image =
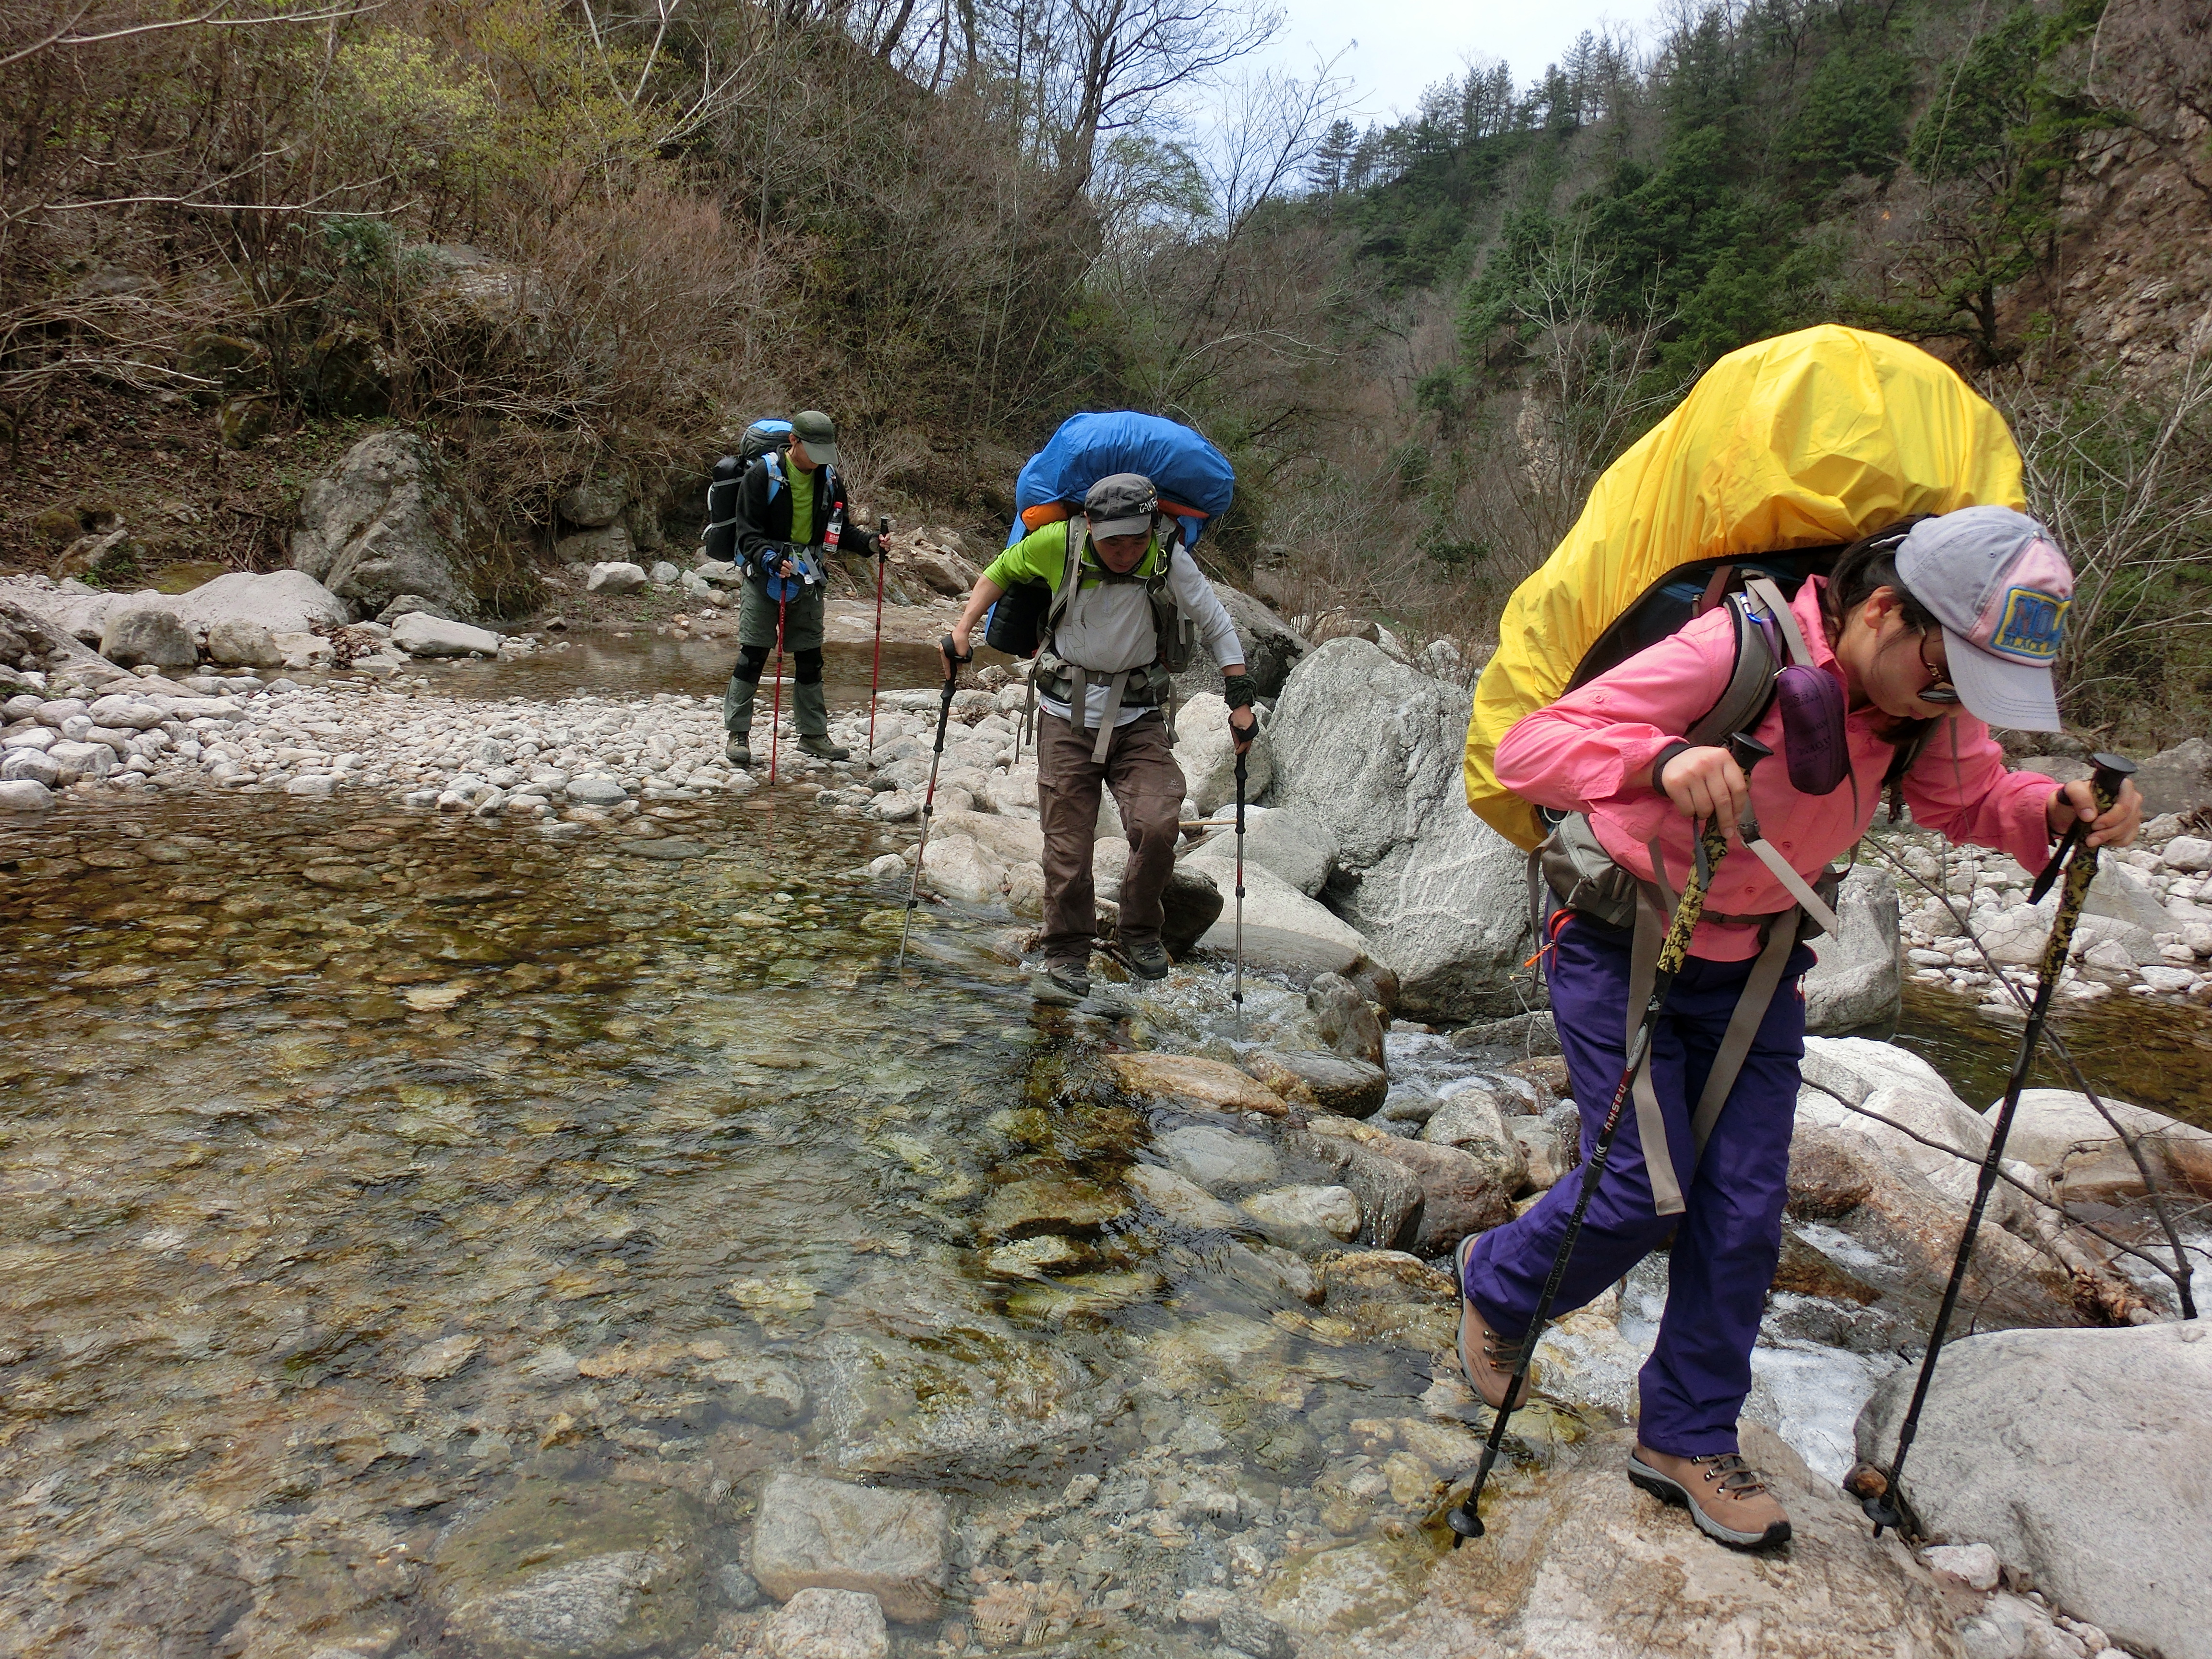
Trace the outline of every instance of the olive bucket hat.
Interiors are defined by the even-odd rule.
[[[808,459],[817,465],[836,465],[839,459],[835,424],[827,414],[818,410],[802,410],[793,417],[792,425],[795,439],[804,447]]]

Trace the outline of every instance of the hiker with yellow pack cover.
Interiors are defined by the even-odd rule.
[[[2019,457],[1999,416],[1947,368],[1901,342],[1831,325],[1759,343],[1721,360],[1677,410],[1607,471],[1566,540],[1507,605],[1498,651],[1478,686],[1465,761],[1470,805],[1538,856],[1547,980],[1588,1155],[1646,1003],[1672,898],[1692,873],[1701,820],[1735,828],[1738,848],[1713,869],[1705,907],[1585,1218],[1571,1240],[1554,1314],[1583,1305],[1672,1236],[1668,1297],[1652,1356],[1642,1370],[1632,1481],[1689,1509],[1701,1529],[1731,1547],[1763,1548],[1789,1537],[1788,1516],[1740,1450],[1736,1431],[1765,1294],[1777,1264],[1802,1046],[1807,939],[1833,927],[1832,860],[1849,852],[1892,787],[1922,825],[2040,866],[2052,840],[2080,818],[2098,846],[2132,840],[2141,808],[2132,786],[2100,817],[2087,785],[2008,770],[1989,727],[2059,729],[2051,677],[2073,586],[2068,562],[2049,532],[2023,511]],[[1497,1407],[1563,1243],[1578,1183],[1565,1181],[1518,1219],[1460,1246],[1461,1358],[1472,1386]],[[1736,732],[1757,738],[1777,756],[1747,778],[1727,745]]]

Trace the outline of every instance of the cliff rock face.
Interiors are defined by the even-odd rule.
[[[2085,359],[2115,362],[2133,377],[2163,377],[2212,342],[2212,124],[2201,112],[2212,106],[2212,27],[2203,8],[2156,0],[2112,0],[2100,30],[2092,88],[2101,100],[2130,111],[2136,125],[2093,161],[2065,203],[2070,230],[2062,250],[2057,295],[2023,294],[2020,303],[2042,309],[2057,299]]]

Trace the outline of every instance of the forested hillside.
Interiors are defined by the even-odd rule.
[[[813,402],[838,414],[861,491],[888,510],[947,513],[995,535],[1020,458],[1071,409],[1127,404],[1198,423],[1237,461],[1241,500],[1215,553],[1294,611],[1347,607],[1479,650],[1496,602],[1570,523],[1592,477],[1723,351],[1811,320],[1839,319],[1920,340],[1980,380],[2016,423],[2049,512],[2085,567],[2075,681],[2090,715],[2174,728],[2202,713],[2207,377],[2197,359],[2212,279],[2212,31],[2203,9],[2142,0],[1777,0],[1676,7],[1638,34],[1591,38],[1538,75],[1486,60],[1431,88],[1412,118],[1362,131],[1341,117],[1343,86],[1244,70],[1270,20],[1224,0],[82,0],[71,6],[0,4],[0,404],[11,483],[0,557],[38,569],[95,525],[129,526],[127,575],[179,557],[278,562],[301,488],[364,422],[396,419],[434,433],[465,473],[503,550],[502,603],[526,610],[562,492],[594,472],[625,475],[653,538],[689,539],[702,469],[750,412]]]
[[[1400,425],[1367,528],[1366,546],[1411,526],[1396,561],[1486,611],[1571,522],[1590,480],[1723,351],[1814,321],[1841,321],[1917,340],[1976,380],[2011,418],[2035,472],[2035,495],[2084,565],[2082,649],[2069,669],[2091,708],[2142,714],[2147,688],[2175,731],[2197,718],[2206,598],[2203,350],[2212,277],[2212,157],[2206,149],[2207,21],[2202,9],[2113,3],[1984,5],[1778,4],[1684,9],[1656,40],[1584,37],[1565,62],[1519,87],[1504,64],[1480,67],[1432,88],[1414,119],[1361,133],[1340,122],[1316,149],[1314,208],[1336,227],[1387,338],[1370,360],[1386,369]],[[1377,601],[1416,604],[1377,581]]]

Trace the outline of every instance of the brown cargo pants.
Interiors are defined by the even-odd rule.
[[[1162,714],[1152,711],[1115,731],[1103,766],[1093,759],[1096,735],[1075,731],[1068,720],[1039,711],[1037,746],[1045,890],[1041,952],[1047,960],[1086,963],[1095,933],[1096,916],[1092,861],[1102,785],[1113,792],[1130,846],[1119,900],[1119,937],[1130,942],[1158,939],[1163,920],[1163,893],[1172,872],[1186,780],[1173,755]]]

